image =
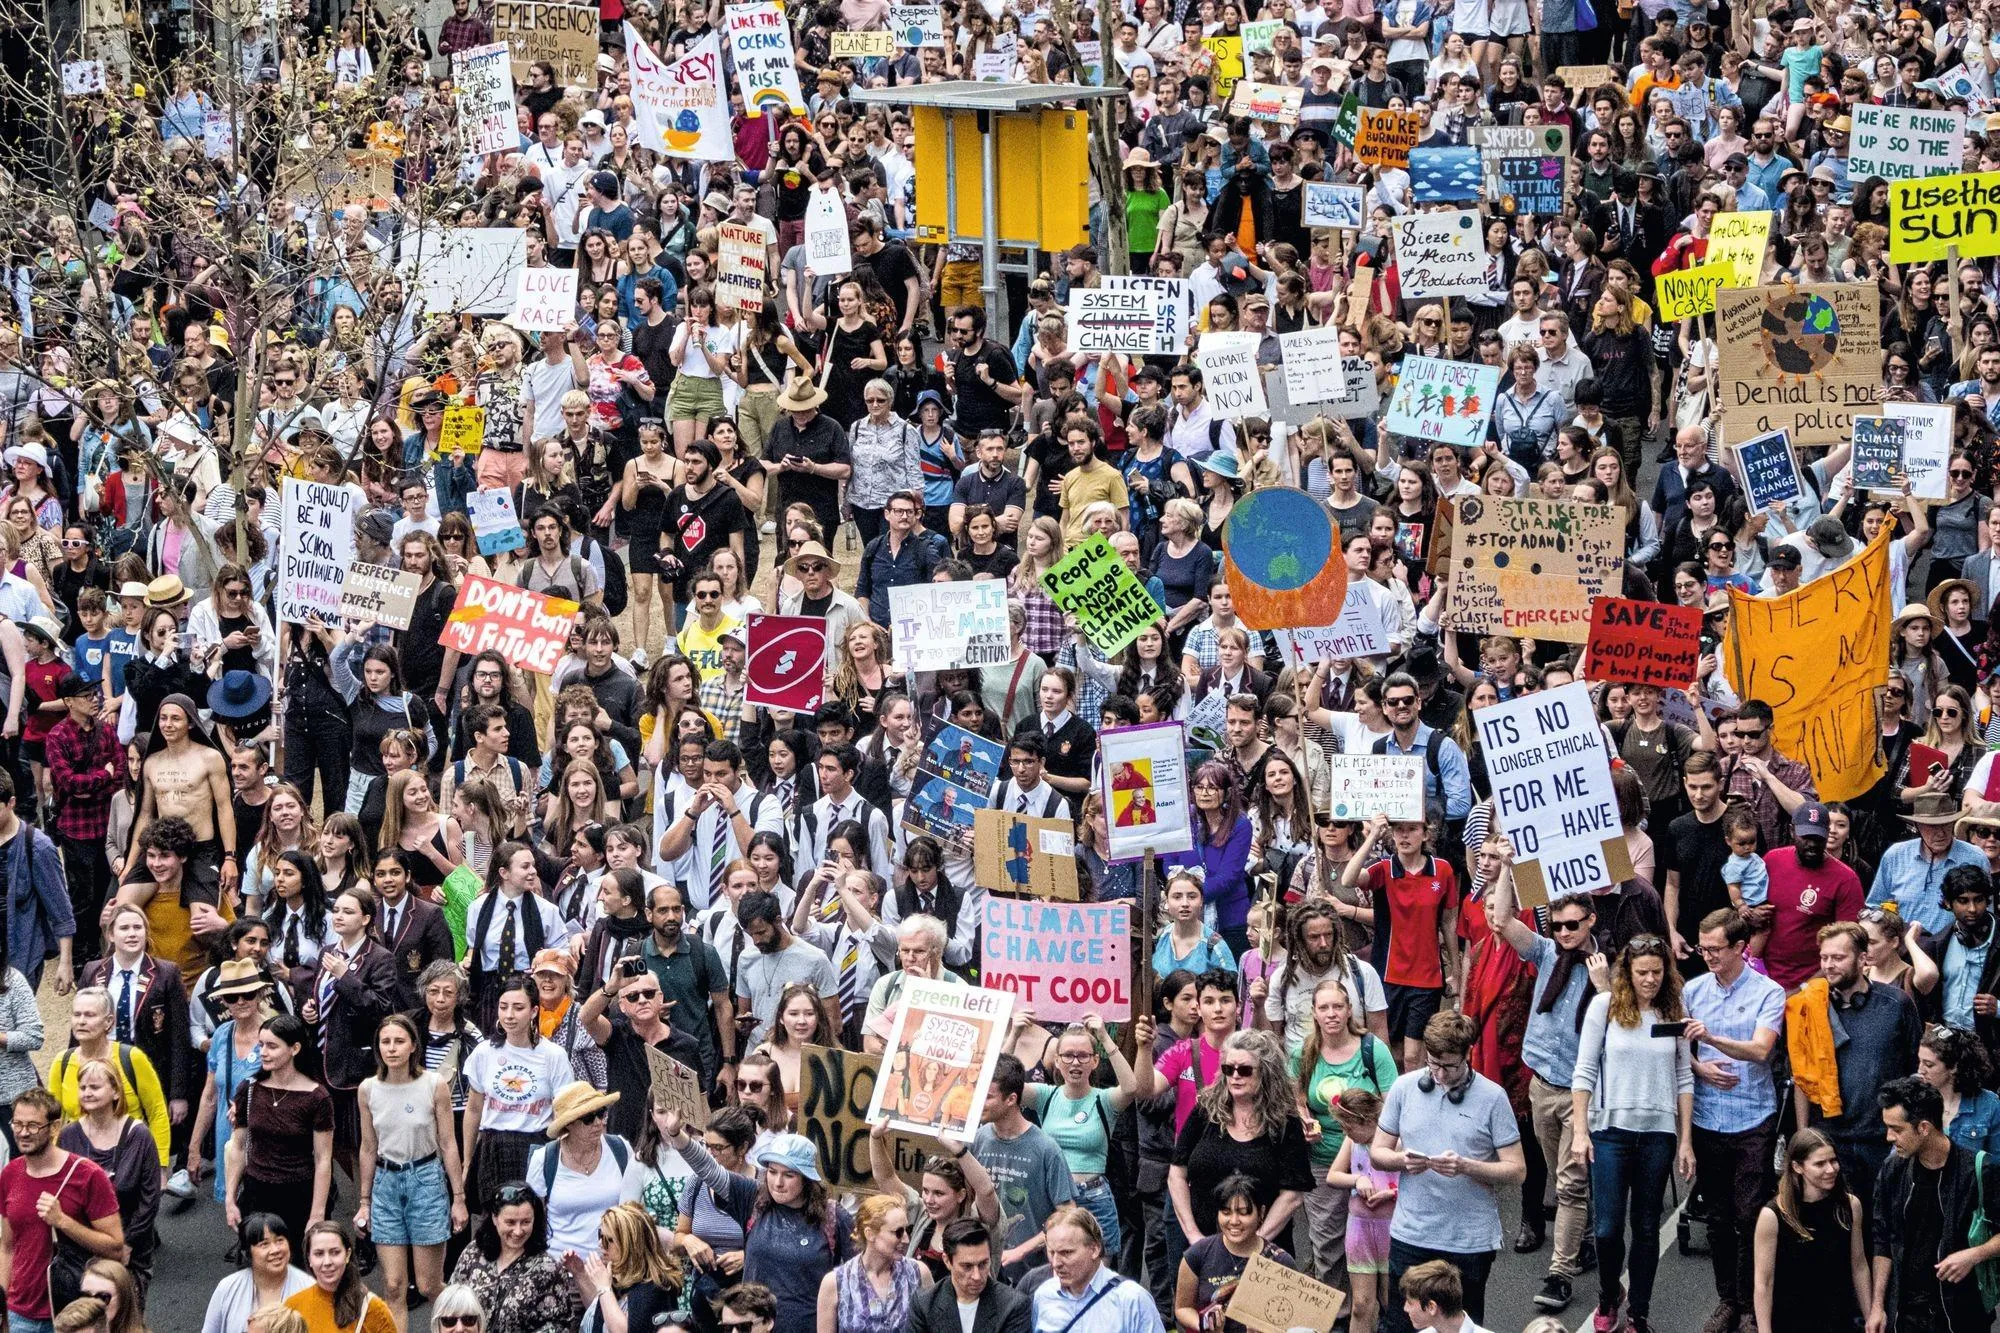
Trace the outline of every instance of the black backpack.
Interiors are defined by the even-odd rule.
[[[625,611],[628,601],[628,586],[627,575],[623,559],[615,552],[602,549],[605,573],[603,583],[603,607],[608,614],[615,616]]]

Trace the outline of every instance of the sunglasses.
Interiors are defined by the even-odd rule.
[[[534,1197],[526,1183],[515,1183],[501,1186],[495,1193],[496,1202],[503,1206],[511,1206],[529,1202]]]
[[[797,572],[801,574],[816,574],[826,572],[829,568],[826,564],[814,562],[797,565]]]
[[[748,1318],[734,1319],[724,1317],[719,1321],[721,1329],[728,1330],[749,1330],[756,1326],[757,1320]]]
[[[1246,1063],[1227,1063],[1219,1066],[1220,1072],[1227,1077],[1254,1077],[1258,1072],[1256,1064]]]
[[[636,1001],[651,1000],[659,999],[662,995],[662,991],[658,987],[648,989],[625,992],[623,998]]]
[[[1549,924],[1552,931],[1564,933],[1585,929],[1587,918],[1569,921],[1557,921],[1551,920]]]
[[[1767,734],[1767,729],[1749,730],[1744,730],[1739,727],[1736,734],[1740,740],[1760,740]]]
[[[482,1317],[477,1314],[463,1314],[459,1315],[439,1315],[435,1317],[440,1328],[451,1327],[458,1327],[475,1328],[479,1326]]]
[[[61,546],[66,549],[81,549],[87,547],[87,541],[78,539],[62,539]]]
[[[1386,708],[1394,708],[1413,707],[1416,703],[1416,699],[1412,697],[1398,697],[1396,698],[1385,698],[1382,705]]]
[[[1976,476],[1974,472],[1969,470],[1955,469],[1951,469],[1948,474],[1950,478],[1955,479],[1969,480]]]

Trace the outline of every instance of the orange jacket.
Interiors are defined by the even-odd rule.
[[[1809,981],[1786,1001],[1786,1039],[1794,1078],[1800,1092],[1807,1096],[1828,1117],[1839,1117],[1843,1110],[1829,1006],[1829,983],[1822,976]]]

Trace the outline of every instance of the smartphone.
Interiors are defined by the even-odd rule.
[[[1651,1025],[1650,1036],[1657,1038],[1662,1037],[1679,1038],[1685,1035],[1688,1024],[1686,1020],[1673,1022],[1657,1022]]]

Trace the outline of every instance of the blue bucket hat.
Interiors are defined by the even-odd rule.
[[[788,1169],[814,1182],[822,1182],[818,1152],[810,1140],[793,1132],[774,1135],[754,1156],[753,1161],[759,1167],[778,1166]]]

